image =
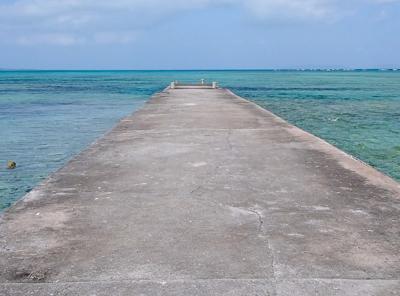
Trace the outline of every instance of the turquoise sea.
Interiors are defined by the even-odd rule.
[[[217,80],[221,86],[228,87],[238,94],[270,110],[296,125],[322,138],[400,181],[400,71],[367,70],[350,71],[0,71],[0,210],[7,207],[64,164],[72,157],[108,130],[121,118],[142,106],[152,93],[162,90],[171,80],[196,81],[204,78],[210,81]],[[17,169],[6,170],[7,160],[17,161]]]

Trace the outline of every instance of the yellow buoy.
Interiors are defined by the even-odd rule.
[[[7,167],[9,169],[15,169],[16,167],[16,162],[10,160],[9,162],[8,160]]]

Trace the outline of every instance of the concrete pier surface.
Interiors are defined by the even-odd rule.
[[[400,295],[400,187],[398,183],[319,139],[287,123],[266,110],[223,89],[170,89],[155,95],[141,110],[124,119],[111,131],[71,161],[2,215],[0,226],[0,295],[273,295],[280,296],[347,295]]]

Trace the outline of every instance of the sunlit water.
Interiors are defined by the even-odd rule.
[[[238,94],[267,108],[294,124],[321,137],[340,148],[361,159],[396,179],[400,180],[400,71],[344,71],[340,72],[260,71],[78,71],[71,72],[57,71],[40,72],[30,71],[0,71],[0,209],[7,207],[64,164],[73,156],[108,130],[121,118],[142,106],[152,93],[162,90],[171,80],[197,81],[202,78],[219,81],[222,86],[230,88]],[[7,160],[17,161],[17,169],[6,170]]]

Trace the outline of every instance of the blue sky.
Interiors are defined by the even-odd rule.
[[[400,68],[400,0],[185,0],[0,0],[0,68],[37,69],[208,69],[293,68]]]

